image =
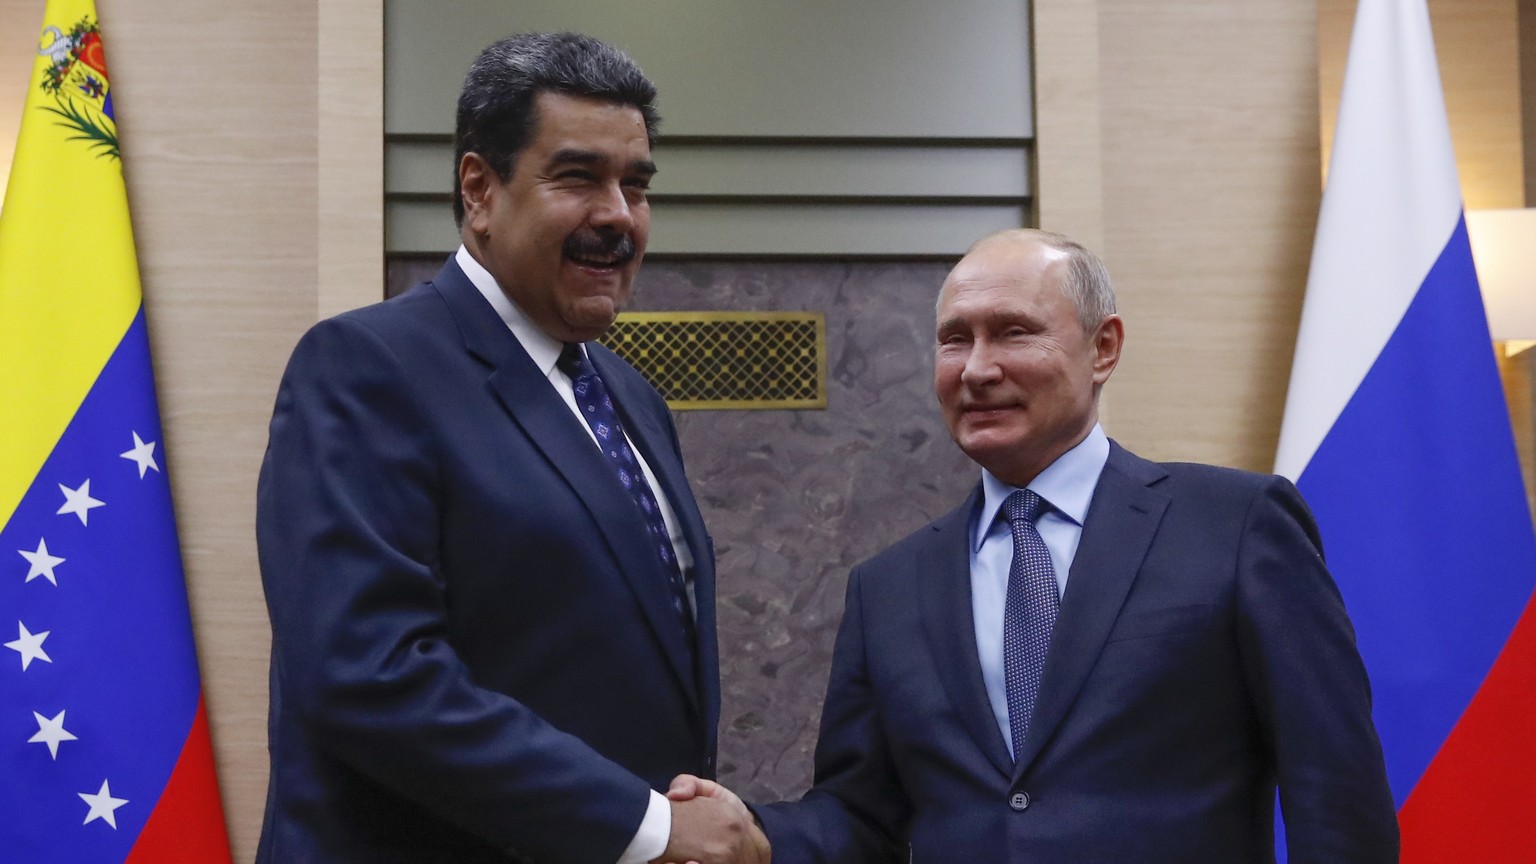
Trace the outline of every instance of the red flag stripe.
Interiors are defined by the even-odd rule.
[[[225,821],[216,781],[213,756],[204,703],[200,697],[194,721],[176,765],[164,791],[127,859],[128,864],[231,864],[231,855],[227,839]]]
[[[1536,600],[1531,601],[1486,679],[1399,812],[1402,839],[1402,864],[1439,864],[1462,861],[1483,864],[1528,864],[1536,854],[1536,778],[1536,736],[1531,718],[1536,708]]]

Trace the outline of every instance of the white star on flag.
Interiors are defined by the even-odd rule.
[[[39,728],[38,732],[28,739],[28,743],[46,743],[53,759],[57,758],[58,747],[61,742],[78,740],[76,736],[64,729],[63,724],[66,711],[61,710],[56,716],[50,719],[35,711],[33,713]]]
[[[108,781],[104,779],[100,789],[96,794],[82,793],[77,793],[81,799],[91,806],[83,824],[88,824],[97,819],[103,819],[116,831],[115,811],[127,803],[127,799],[115,798],[111,796]]]
[[[77,515],[83,525],[88,525],[87,516],[89,510],[98,507],[104,506],[104,502],[93,498],[89,494],[90,480],[86,479],[78,489],[70,489],[63,484],[59,484],[60,489],[66,497],[66,502],[57,510],[57,515],[63,515],[71,513]]]
[[[29,562],[30,566],[25,582],[31,582],[41,575],[57,587],[57,582],[53,567],[65,562],[65,558],[54,556],[49,553],[44,539],[41,537],[36,551],[16,550]]]
[[[160,470],[153,454],[156,442],[144,442],[135,430],[132,436],[135,444],[133,449],[119,454],[121,458],[128,459],[137,463],[140,479],[145,476],[146,469]]]
[[[30,633],[23,623],[18,620],[19,635],[18,639],[4,644],[4,646],[20,653],[23,672],[27,670],[32,660],[39,659],[50,663],[54,662],[41,647],[43,642],[52,631],[45,631],[35,634]]]

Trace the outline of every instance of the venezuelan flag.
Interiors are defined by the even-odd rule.
[[[171,499],[105,52],[91,0],[49,0],[0,222],[0,759],[0,857],[8,861],[129,862],[229,862],[230,855],[214,772]]]
[[[1472,259],[1426,5],[1422,0],[1360,0],[1352,39],[1330,169],[1317,231],[1276,469],[1295,480],[1314,510],[1332,569],[1354,623],[1374,691],[1374,715],[1399,811],[1404,863],[1536,861],[1536,738],[1531,713],[1536,703],[1536,541]]]

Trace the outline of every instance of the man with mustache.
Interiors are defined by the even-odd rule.
[[[938,404],[953,440],[984,470],[976,488],[961,506],[854,569],[833,659],[816,756],[815,786],[800,801],[757,809],[777,864],[950,864],[1230,864],[1275,861],[1274,804],[1278,787],[1291,862],[1396,863],[1399,837],[1364,670],[1340,596],[1324,564],[1316,526],[1295,488],[1282,478],[1203,465],[1147,462],[1108,439],[1097,421],[1098,394],[1118,364],[1125,331],[1107,272],[1094,254],[1062,235],[1017,229],[984,238],[954,267],[938,296],[934,380]],[[714,783],[679,777],[674,795],[710,794],[740,804]]]
[[[597,40],[572,34],[531,34],[498,41],[476,59],[457,103],[455,212],[463,244],[434,278],[395,299],[321,322],[300,340],[280,387],[258,490],[258,544],[273,633],[268,802],[259,862],[614,862],[766,860],[766,847],[748,818],[716,800],[669,801],[658,792],[676,773],[713,774],[719,702],[712,548],[684,472],[666,403],[632,368],[595,343],[626,301],[647,242],[656,90],[629,58]]]

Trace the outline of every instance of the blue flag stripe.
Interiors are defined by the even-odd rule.
[[[152,811],[176,763],[195,715],[200,689],[185,593],[142,308],[0,536],[0,644],[16,637],[18,619],[31,633],[50,632],[42,647],[53,662],[34,660],[24,672],[16,652],[0,648],[0,758],[9,773],[0,787],[0,857],[21,861],[123,861]],[[78,793],[97,793],[106,779],[112,796],[129,802],[115,810],[116,830],[100,819],[83,825],[89,808]],[[27,742],[39,730],[33,711],[50,718],[65,710],[64,728],[79,740],[59,742],[56,760],[45,744]],[[54,568],[58,586],[41,577],[25,581],[29,566],[17,550],[35,550],[43,538],[51,555],[66,559]],[[73,514],[57,514],[65,498],[59,487],[77,488],[87,479],[90,496],[105,503],[88,511],[86,524]],[[134,448],[133,434],[157,443],[153,453],[160,468],[141,475],[137,463],[119,455]]]
[[[1462,218],[1393,335],[1298,480],[1323,529],[1327,556],[1354,622],[1375,695],[1375,715],[1396,800],[1400,807],[1472,698],[1505,643],[1536,582],[1536,543]]]

